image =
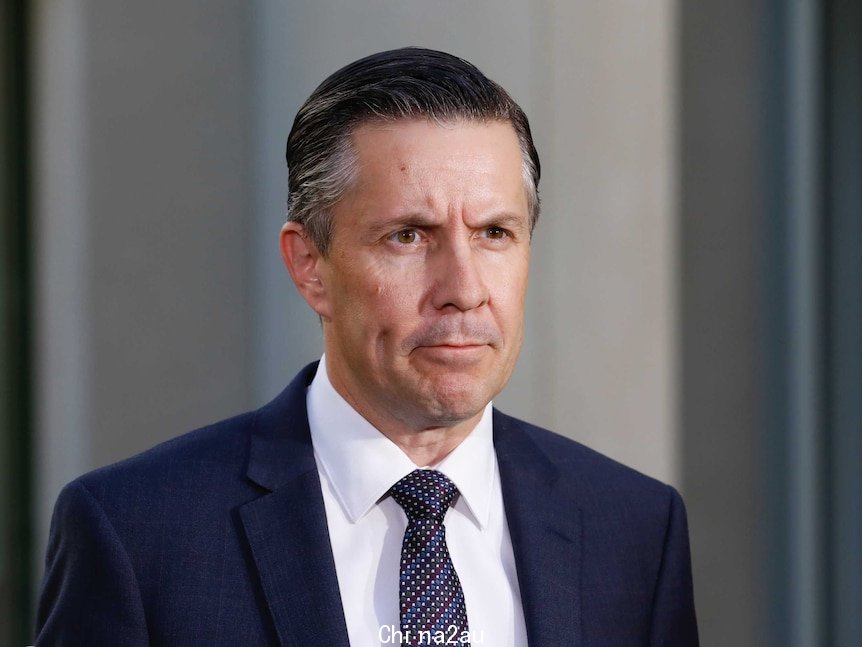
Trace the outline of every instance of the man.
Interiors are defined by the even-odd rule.
[[[129,460],[84,476],[63,489],[55,510],[38,618],[38,645],[325,645],[441,644],[511,646],[697,645],[684,505],[675,491],[575,443],[495,411],[490,403],[510,377],[521,345],[531,237],[538,214],[539,163],[526,117],[510,97],[469,63],[441,52],[410,48],[370,56],[335,72],[300,109],[288,140],[289,218],[280,237],[283,260],[298,290],[322,321],[325,353],[321,362],[305,368],[278,398],[261,409],[180,437]]]

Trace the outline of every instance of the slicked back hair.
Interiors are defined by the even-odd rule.
[[[311,95],[297,113],[287,143],[286,157],[288,168],[288,219],[301,224],[322,255],[328,254],[333,227],[331,208],[351,187],[358,171],[351,135],[358,126],[368,123],[385,123],[399,120],[426,119],[443,124],[466,122],[482,123],[495,121],[510,122],[516,133],[522,154],[522,170],[528,201],[531,232],[538,218],[540,165],[526,115],[505,90],[467,61],[440,51],[410,47],[373,54],[347,65],[328,77]]]

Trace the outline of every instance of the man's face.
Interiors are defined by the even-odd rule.
[[[507,383],[521,347],[530,247],[528,201],[522,173],[522,156],[514,129],[506,122],[437,124],[425,121],[402,121],[389,124],[361,125],[352,136],[358,161],[356,186],[333,207],[334,229],[329,255],[316,261],[324,295],[315,307],[323,319],[328,372],[333,385],[360,413],[376,424],[382,417],[415,430],[454,425],[476,416]]]

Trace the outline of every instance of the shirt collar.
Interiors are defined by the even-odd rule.
[[[369,512],[396,482],[417,468],[403,451],[352,408],[334,388],[328,379],[325,355],[321,360],[316,374],[307,392],[308,419],[316,458],[331,482],[336,497],[350,523],[355,523]],[[454,482],[470,516],[481,530],[488,524],[492,489],[496,471],[496,458],[493,450],[492,407],[489,403],[476,427],[448,456],[432,468],[440,471]]]

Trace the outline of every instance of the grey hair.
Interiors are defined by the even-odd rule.
[[[301,224],[319,251],[326,256],[329,249],[333,226],[331,208],[352,187],[358,172],[358,164],[352,141],[352,133],[359,124],[414,119],[427,119],[443,124],[499,121],[511,123],[516,133],[522,154],[522,173],[527,194],[531,232],[538,220],[540,205],[538,190],[540,165],[526,115],[504,89],[483,75],[476,67],[460,58],[438,51],[411,47],[374,54],[350,64],[331,75],[315,90],[299,110],[287,141],[288,189],[288,219]]]

